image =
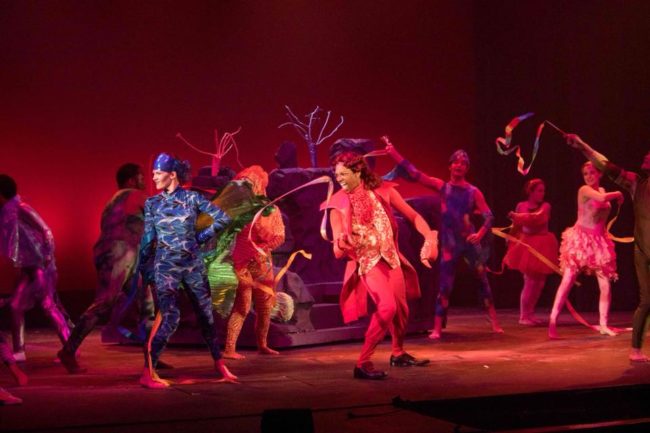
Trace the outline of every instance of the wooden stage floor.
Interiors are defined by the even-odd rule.
[[[517,324],[517,313],[512,310],[499,311],[505,332],[502,336],[492,334],[484,315],[476,310],[451,310],[447,331],[440,342],[432,342],[423,334],[409,336],[405,348],[412,354],[433,360],[428,367],[389,368],[390,343],[386,339],[373,358],[377,367],[390,371],[385,381],[364,381],[352,379],[352,370],[361,345],[359,341],[284,350],[279,356],[262,356],[253,351],[242,350],[248,359],[227,363],[241,379],[241,385],[214,383],[210,357],[205,347],[169,346],[162,357],[176,368],[162,371],[160,375],[177,383],[168,390],[146,390],[137,383],[142,364],[142,350],[135,346],[101,345],[97,329],[82,345],[80,362],[90,370],[84,375],[70,375],[53,360],[60,344],[50,329],[31,329],[27,336],[27,362],[22,364],[31,381],[26,387],[15,387],[8,374],[0,374],[0,385],[25,400],[22,405],[0,407],[0,432],[14,432],[260,432],[263,413],[269,409],[283,409],[279,415],[300,417],[287,409],[307,409],[300,414],[311,414],[315,432],[385,432],[558,431],[565,427],[540,426],[538,410],[565,415],[542,424],[558,425],[600,423],[621,424],[647,430],[650,408],[645,415],[631,409],[606,415],[590,402],[590,390],[610,391],[610,406],[630,406],[631,402],[650,389],[650,364],[631,364],[627,359],[631,332],[614,337],[605,337],[574,322],[567,313],[560,317],[561,340],[548,341],[545,327],[526,328]],[[614,326],[630,327],[631,312],[613,312],[611,322]],[[515,403],[528,401],[516,394],[534,395],[529,408]],[[459,402],[458,408],[440,411],[449,402]],[[525,411],[538,420],[527,426]],[[578,405],[583,398],[588,408],[566,407]],[[597,318],[595,313],[584,315],[593,322]],[[283,433],[290,433],[287,418]],[[485,421],[491,415],[500,420]],[[558,396],[552,392],[569,392]]]

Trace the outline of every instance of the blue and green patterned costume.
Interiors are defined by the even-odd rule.
[[[212,312],[211,296],[207,278],[205,265],[199,250],[199,237],[203,240],[228,224],[231,220],[221,209],[196,192],[185,190],[179,186],[171,193],[164,191],[148,199],[145,203],[145,226],[140,248],[140,264],[146,264],[155,251],[154,272],[158,308],[162,318],[162,322],[152,342],[151,349],[151,361],[154,369],[167,342],[178,326],[180,319],[180,311],[176,301],[183,284],[195,311],[202,335],[209,347],[213,359],[217,360],[221,358]],[[201,213],[205,213],[212,217],[213,224],[197,236],[195,229],[197,217]],[[145,364],[149,361],[145,355]]]

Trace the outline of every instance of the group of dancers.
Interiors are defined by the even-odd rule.
[[[159,358],[180,321],[178,299],[181,289],[187,293],[220,380],[236,383],[238,379],[224,363],[224,359],[242,359],[235,345],[251,303],[255,301],[258,352],[268,355],[278,355],[266,341],[275,294],[271,251],[284,242],[284,227],[278,207],[270,205],[265,193],[269,175],[259,166],[246,167],[212,200],[182,186],[189,180],[190,164],[170,154],[160,153],[151,169],[158,194],[147,198],[144,192],[144,172],[137,164],[126,164],[117,171],[118,190],[102,212],[100,237],[93,250],[98,279],[96,298],[73,327],[55,291],[57,277],[52,231],[34,209],[20,199],[14,179],[0,174],[0,254],[9,258],[21,273],[10,301],[13,350],[0,334],[0,356],[19,385],[27,384],[27,377],[15,363],[26,359],[24,340],[24,312],[39,302],[53,322],[63,345],[56,356],[72,375],[87,371],[78,362],[78,348],[100,319],[120,320],[127,296],[135,287],[144,330],[144,367],[139,383],[148,388],[165,388],[171,384],[159,376],[157,369],[170,367]],[[352,377],[360,379],[384,379],[388,373],[374,367],[371,356],[388,331],[393,339],[389,365],[399,367],[422,366],[430,363],[403,350],[409,314],[407,300],[419,298],[420,292],[416,270],[399,251],[394,209],[402,214],[423,238],[420,259],[428,267],[438,259],[440,281],[431,340],[440,340],[447,321],[447,313],[458,260],[464,258],[479,280],[479,293],[494,333],[502,333],[487,276],[487,249],[481,243],[492,228],[494,217],[481,191],[465,179],[471,163],[467,153],[460,149],[450,156],[448,181],[425,174],[402,156],[387,137],[382,137],[387,155],[394,159],[404,176],[440,193],[441,200],[441,226],[433,231],[422,216],[407,204],[391,181],[384,180],[370,169],[363,155],[345,150],[330,161],[336,181],[342,188],[321,206],[330,216],[334,256],[348,260],[339,302],[346,324],[369,314],[368,297],[375,305]],[[503,264],[524,274],[519,324],[538,325],[534,310],[547,276],[558,262],[562,275],[549,319],[548,337],[558,338],[557,319],[579,272],[596,275],[600,290],[598,331],[608,336],[618,333],[607,325],[611,297],[610,282],[617,278],[615,248],[605,226],[612,201],[623,202],[622,192],[606,192],[599,184],[604,174],[632,195],[635,215],[635,261],[641,298],[633,319],[631,361],[648,362],[641,350],[650,308],[650,188],[647,183],[650,166],[650,153],[646,155],[639,175],[616,166],[574,134],[566,134],[566,143],[582,152],[588,160],[581,168],[585,183],[578,191],[578,215],[575,225],[564,231],[558,257],[558,241],[547,229],[552,207],[544,200],[545,184],[541,179],[530,179],[525,186],[526,198],[509,213],[515,242],[510,242]],[[224,353],[219,346],[213,312],[223,315],[228,322]],[[7,405],[21,400],[0,389],[0,399]],[[470,218],[479,213],[483,222],[477,231]]]

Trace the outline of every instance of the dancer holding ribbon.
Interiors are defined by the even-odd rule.
[[[640,301],[633,318],[633,327],[631,348],[629,358],[632,362],[648,362],[650,359],[642,353],[642,346],[645,331],[650,320],[650,185],[648,181],[650,172],[650,151],[645,156],[641,164],[641,174],[628,171],[612,163],[603,155],[592,148],[578,136],[574,134],[566,134],[566,140],[569,145],[579,150],[597,167],[618,185],[626,190],[631,195],[634,206],[635,223],[634,234],[634,252],[635,266],[639,285]]]
[[[518,203],[514,211],[507,214],[514,224],[509,234],[515,237],[521,242],[510,242],[503,262],[505,266],[520,271],[523,275],[524,283],[520,298],[520,313],[519,324],[527,326],[534,326],[541,323],[534,315],[535,307],[546,282],[547,276],[555,271],[535,256],[529,248],[533,248],[553,263],[557,263],[558,242],[554,234],[548,231],[548,227],[551,211],[551,205],[544,200],[545,194],[545,184],[542,179],[534,178],[526,182],[523,189],[527,199]]]
[[[375,380],[386,378],[386,372],[374,368],[370,358],[388,330],[392,338],[392,353],[389,365],[398,367],[421,366],[428,364],[430,360],[418,359],[404,351],[403,345],[409,313],[407,300],[420,297],[420,289],[415,269],[398,250],[397,228],[392,209],[399,211],[425,239],[420,255],[423,265],[430,267],[429,261],[437,258],[437,232],[430,229],[425,220],[408,205],[391,183],[385,182],[369,169],[362,155],[352,152],[343,152],[334,157],[332,164],[337,182],[343,187],[321,206],[324,210],[331,209],[331,226],[334,240],[333,249],[336,258],[348,258],[340,300],[344,322],[349,323],[367,315],[367,296],[371,297],[376,307],[365,335],[364,344],[353,373],[354,378]]]
[[[608,316],[611,299],[611,288],[610,281],[615,281],[618,277],[616,271],[616,256],[613,242],[608,235],[606,228],[607,218],[611,209],[611,201],[623,202],[623,194],[619,191],[607,192],[599,185],[602,174],[590,161],[582,166],[582,173],[585,184],[578,190],[578,213],[575,225],[566,229],[563,233],[560,249],[560,264],[563,274],[561,282],[557,290],[549,320],[548,336],[552,339],[560,338],[557,331],[557,318],[565,303],[571,288],[580,272],[584,272],[590,275],[594,274],[597,278],[600,291],[599,308],[599,332],[604,335],[615,336],[616,332],[608,327]]]

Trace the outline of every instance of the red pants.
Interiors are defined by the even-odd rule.
[[[384,339],[386,332],[390,331],[392,339],[392,354],[397,356],[403,353],[403,345],[409,313],[406,297],[406,289],[404,276],[401,267],[393,269],[382,259],[378,264],[373,267],[367,274],[361,276],[362,283],[366,285],[368,293],[376,306],[376,311],[372,314],[370,323],[365,335],[364,344],[358,362],[359,366],[369,361],[377,345]]]

